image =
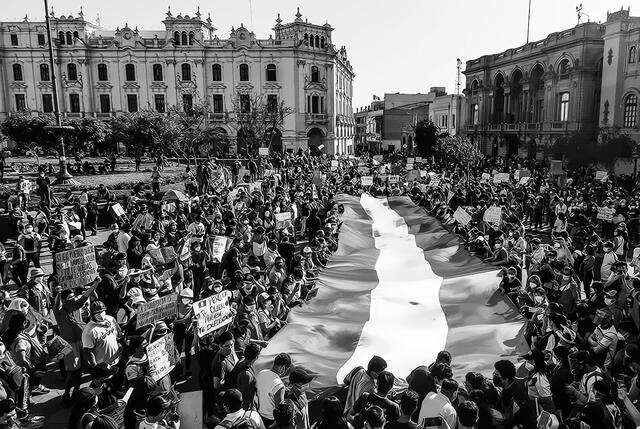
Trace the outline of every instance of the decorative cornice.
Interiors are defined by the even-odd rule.
[[[298,67],[303,66],[305,66],[306,65],[306,61],[304,60],[298,60],[297,63]]]
[[[140,89],[140,85],[138,83],[132,82],[127,82],[122,85],[123,90],[132,92],[137,91]]]
[[[227,87],[228,86],[221,82],[213,82],[208,85],[209,90],[210,89],[221,91],[224,91]]]
[[[26,91],[28,87],[24,82],[12,82],[10,86],[11,89],[15,91]]]

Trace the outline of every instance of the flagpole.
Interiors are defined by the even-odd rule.
[[[527,45],[529,43],[530,27],[530,18],[531,4],[531,0],[529,0],[528,3],[528,10],[527,29],[527,36],[526,41]]]

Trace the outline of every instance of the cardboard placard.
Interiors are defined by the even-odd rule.
[[[80,286],[84,286],[92,282],[98,276],[98,268],[94,247],[90,245],[56,253],[55,257],[56,269],[59,284],[65,289],[70,289]]]
[[[454,219],[464,226],[468,225],[471,220],[471,217],[460,205],[456,210],[453,215]]]
[[[413,164],[415,162],[415,158],[411,157],[407,157],[406,162],[408,164]]]
[[[596,173],[595,180],[605,182],[608,178],[608,172],[606,171],[597,171]]]
[[[195,316],[197,323],[197,335],[200,338],[232,322],[233,318],[229,301],[231,295],[229,291],[225,291],[194,303],[193,307]]]
[[[143,230],[149,230],[153,227],[154,218],[151,214],[148,213],[144,214],[139,214],[134,221],[132,225],[132,229]]]
[[[485,180],[485,181],[490,179],[491,177],[492,176],[488,173],[482,173],[481,178],[481,180]]]
[[[373,159],[378,162],[382,162],[383,160],[383,155],[375,155],[374,154]]]
[[[441,183],[441,179],[439,176],[436,176],[432,177],[429,183],[429,186],[432,187],[436,187],[440,185]]]
[[[137,316],[136,325],[136,329],[138,329],[154,322],[173,318],[177,313],[177,293],[172,293],[154,301],[147,303],[141,305],[136,312]]]
[[[20,190],[21,193],[25,194],[29,194],[31,191],[32,187],[32,183],[28,180],[23,180],[25,181],[20,182],[19,186]]]
[[[496,224],[500,224],[501,222],[501,211],[502,211],[501,207],[489,207],[485,212],[483,217],[483,221]]]
[[[175,347],[173,337],[173,333],[168,333],[146,347],[149,365],[149,375],[156,381],[160,380],[171,372],[177,363],[178,358],[176,355]]]
[[[278,213],[274,214],[274,215],[276,222],[276,229],[283,229],[289,227],[291,224],[291,212],[286,212],[282,213]]]
[[[373,177],[371,176],[362,176],[361,178],[361,182],[362,186],[372,186],[373,184]]]
[[[153,249],[148,251],[149,255],[150,255],[152,264],[155,266],[165,265],[174,262],[176,259],[176,253],[174,247],[165,247],[158,249]]]
[[[258,152],[260,156],[268,156],[269,154],[269,148],[264,147],[260,147],[259,149],[258,147]]]
[[[125,211],[122,206],[118,203],[116,203],[110,207],[110,211],[111,210],[113,215],[117,218],[121,216],[125,215]]]
[[[423,178],[421,177],[426,177],[428,174],[429,173],[425,170],[420,170],[420,177]]]
[[[550,163],[550,174],[553,176],[562,175],[566,174],[565,173],[562,167],[562,161],[560,160],[552,160]]]
[[[509,173],[498,173],[494,175],[493,179],[494,183],[508,183],[510,178],[510,177]]]
[[[399,176],[397,175],[390,175],[389,178],[389,182],[390,184],[394,184],[399,182]]]
[[[526,176],[525,177],[521,177],[519,180],[519,184],[521,185],[525,185],[529,182],[530,178],[531,177]]]
[[[415,157],[415,163],[421,163],[423,162],[423,158],[421,157]]]
[[[414,163],[407,163],[405,168],[406,168],[407,171],[415,169],[414,168]]]
[[[50,357],[54,359],[59,356],[65,356],[71,352],[72,348],[68,342],[62,338],[56,334],[47,345],[48,352]]]
[[[369,174],[370,170],[368,167],[364,166],[361,166],[357,168],[358,173],[361,174]]]
[[[207,241],[208,251],[212,262],[216,263],[220,263],[224,254],[227,249],[228,237],[224,236],[209,236]]]
[[[615,209],[614,208],[602,207],[598,207],[597,219],[607,221],[612,221],[615,213]]]
[[[339,165],[339,161],[337,160],[331,160],[331,167],[336,167],[336,169]]]

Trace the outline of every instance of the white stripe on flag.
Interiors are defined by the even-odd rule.
[[[411,234],[403,218],[390,208],[386,199],[378,199],[362,193],[360,203],[373,221],[372,229],[376,247],[380,252],[375,267],[379,281],[378,285],[371,291],[370,317],[364,326],[354,353],[337,373],[337,380],[340,384],[345,376],[356,366],[366,366],[372,355],[379,355],[387,361],[389,370],[398,378],[404,378],[417,366],[430,364],[435,358],[438,352],[445,348],[448,330],[447,321],[439,300],[439,291],[444,279],[433,272],[429,263],[425,259],[422,250],[416,245],[415,236]]]

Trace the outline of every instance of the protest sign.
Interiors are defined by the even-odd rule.
[[[113,204],[110,208],[115,218],[116,217],[117,218],[121,216],[125,215],[125,211],[119,203]]]
[[[407,157],[406,162],[408,164],[413,164],[415,162],[415,158],[411,157]],[[409,169],[408,166],[407,169]]]
[[[336,167],[336,169],[339,165],[339,161],[337,160],[331,160],[331,167]]]
[[[29,180],[25,180],[20,182],[20,192],[24,194],[28,194],[31,192],[32,184]]]
[[[389,182],[390,184],[394,184],[399,182],[399,176],[397,175],[390,175],[389,178]]]
[[[483,217],[483,221],[496,224],[500,224],[501,220],[501,207],[489,207],[485,212]]]
[[[423,162],[423,158],[421,157],[415,157],[415,162],[417,163],[421,163]]]
[[[136,329],[140,328],[158,321],[173,318],[177,312],[177,293],[172,293],[154,301],[143,304],[136,310],[137,317],[136,324]]]
[[[607,221],[612,221],[615,213],[615,209],[614,208],[602,207],[598,207],[597,219]]]
[[[373,158],[375,161],[379,162],[383,161],[383,155],[374,155]]]
[[[509,181],[509,177],[510,177],[509,173],[498,173],[494,175],[493,179],[494,183],[508,183]]]
[[[566,174],[565,173],[562,167],[562,161],[560,160],[552,160],[550,163],[550,174],[553,176],[562,175]]]
[[[283,213],[277,213],[274,215],[276,220],[276,229],[283,229],[289,227],[291,224],[291,212],[285,212]]]
[[[370,170],[368,167],[364,166],[359,166],[357,170],[359,174],[367,174],[371,171]]]
[[[259,148],[258,148],[260,157],[261,156],[268,156],[269,154],[269,148],[261,147]]]
[[[146,213],[144,214],[139,214],[133,222],[132,227],[135,230],[149,230],[153,227],[154,218],[150,213]]]
[[[468,225],[471,220],[471,217],[463,208],[459,206],[456,210],[453,215],[454,219],[464,226]]]
[[[608,173],[605,171],[597,171],[596,174],[595,180],[604,182],[605,181],[606,181],[608,177]]]
[[[435,187],[439,186],[441,182],[441,178],[439,176],[436,176],[432,177],[429,183],[430,188],[431,187]]]
[[[414,169],[414,164],[412,163],[407,163],[406,166],[406,170],[409,171]]]
[[[148,252],[151,258],[151,263],[155,266],[165,265],[174,262],[176,258],[176,253],[174,248],[169,246],[170,247],[165,247],[158,249],[150,249]]]
[[[371,176],[362,176],[361,178],[361,182],[362,186],[372,186],[373,184],[373,177]]]
[[[175,366],[178,358],[176,355],[173,337],[173,333],[168,333],[162,337],[147,346],[147,354],[149,365],[149,375],[156,381],[160,380],[171,372]]]
[[[65,340],[56,334],[48,344],[47,349],[50,357],[55,358],[59,356],[65,356],[71,352],[72,348],[70,344]]]
[[[193,307],[195,316],[197,323],[197,335],[200,338],[232,322],[233,318],[229,301],[230,295],[230,291],[224,291],[220,293],[199,301],[195,302]]]
[[[491,177],[492,176],[488,173],[482,173],[481,180],[484,180],[485,181],[490,179]]]
[[[519,183],[521,185],[526,185],[530,179],[530,177],[526,176],[520,178]]]
[[[207,244],[208,248],[208,252],[210,256],[212,262],[216,263],[220,263],[223,256],[225,252],[227,247],[228,237],[224,236],[209,236]]]
[[[429,173],[425,170],[420,170],[420,177],[423,178],[421,177],[426,177],[428,174]]]
[[[94,245],[90,245],[56,253],[55,259],[58,284],[64,289],[68,289],[86,285],[92,282],[98,276],[98,268],[96,260]]]
[[[411,170],[407,172],[406,176],[406,180],[409,182],[419,180],[420,176],[420,174],[419,170]]]

